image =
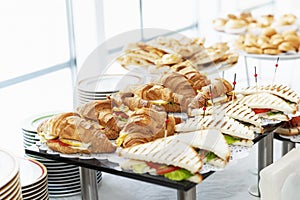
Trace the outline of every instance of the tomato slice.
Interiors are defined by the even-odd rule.
[[[54,143],[55,142],[62,146],[66,146],[66,147],[71,145],[64,143],[58,139],[49,139],[51,140],[47,140],[47,142],[51,142]]]
[[[171,166],[167,166],[163,164],[161,164],[150,162],[146,162],[147,165],[152,168],[156,169],[156,173],[159,175],[162,175],[176,170],[180,169],[179,167]]]
[[[156,170],[165,166],[167,165],[165,165],[151,162],[146,162],[147,165],[152,168],[156,169]]]
[[[292,117],[291,121],[290,119],[291,124],[293,127],[297,127],[300,126],[300,116],[295,116],[297,117]]]
[[[254,114],[266,113],[264,112],[268,112],[272,109],[268,109],[256,108],[251,109],[256,113]]]
[[[167,167],[162,167],[158,169],[157,169],[156,173],[160,175],[162,175],[176,170],[181,169],[179,167],[171,166],[165,166]]]

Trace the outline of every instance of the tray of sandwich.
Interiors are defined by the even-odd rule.
[[[205,39],[201,38],[188,38],[183,36],[180,38],[169,38],[160,36],[146,43],[141,42],[128,45],[116,60],[117,64],[118,63],[126,69],[132,71],[140,72],[151,75],[159,75],[162,73],[167,72],[175,68],[179,65],[186,65],[197,70],[206,71],[206,73],[215,73],[218,71],[224,71],[234,66],[237,62],[239,55],[230,49],[227,43],[218,43],[208,46],[205,45]]]

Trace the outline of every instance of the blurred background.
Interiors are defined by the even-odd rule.
[[[38,113],[60,110],[73,110],[73,99],[74,85],[77,73],[86,59],[96,47],[105,41],[122,33],[136,29],[151,28],[158,28],[170,30],[191,37],[205,37],[207,45],[222,41],[231,41],[233,37],[213,31],[212,20],[217,17],[225,16],[229,13],[238,13],[242,11],[251,11],[253,15],[270,14],[280,15],[286,13],[299,14],[300,4],[297,0],[242,0],[180,0],[176,1],[170,0],[84,0],[43,0],[12,0],[8,1],[0,1],[0,23],[1,27],[0,42],[1,57],[0,62],[0,111],[1,137],[0,146],[13,152],[17,155],[24,155],[21,130],[22,122],[27,118]],[[299,66],[299,60],[290,60],[288,61],[280,61],[276,81],[291,86],[299,93],[300,89],[298,82]],[[260,81],[270,81],[270,74],[273,74],[275,61],[268,61],[253,59],[249,59],[249,73],[254,74],[253,66],[257,66]],[[233,74],[237,73],[237,87],[246,87],[245,63],[241,55],[238,64],[221,75],[229,80],[233,80]],[[122,49],[125,44],[117,44],[108,48],[112,51]],[[140,31],[140,40],[147,40],[150,36]],[[254,80],[250,80],[252,85]]]

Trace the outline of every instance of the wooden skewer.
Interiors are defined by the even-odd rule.
[[[272,85],[274,85],[276,74],[278,66],[279,58],[278,56],[277,58],[275,66],[275,69],[272,82]]]

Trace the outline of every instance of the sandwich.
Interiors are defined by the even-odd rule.
[[[65,154],[82,153],[108,153],[115,152],[116,148],[109,140],[106,136],[102,131],[98,124],[91,121],[88,121],[82,118],[76,113],[69,112],[56,115],[44,122],[38,127],[38,133],[42,138],[48,147],[54,151],[60,152]]]
[[[223,168],[224,168],[229,160],[230,156],[230,151],[229,146],[226,141],[224,136],[223,135],[219,130],[215,129],[209,129],[205,130],[199,130],[185,133],[177,134],[173,136],[170,136],[164,139],[174,140],[175,139],[185,143],[191,146],[198,151],[202,159],[203,163],[207,163],[216,167]]]
[[[242,104],[236,101],[229,101],[229,102],[222,104],[207,107],[205,111],[206,116],[207,115],[217,115],[222,113],[227,116],[235,119],[247,126],[255,132],[259,133],[263,133],[262,122],[261,120],[250,107],[244,104]],[[190,116],[199,116],[204,114],[204,113],[203,109],[192,109],[188,112]]]
[[[132,170],[137,173],[149,173],[163,176],[168,179],[175,181],[182,181],[187,180],[193,182],[198,183],[202,181],[202,176],[198,173],[202,167],[202,162],[199,154],[190,146],[178,140],[173,140],[159,139],[154,141],[126,148],[121,149],[118,156],[131,159],[121,164],[120,165],[123,170]]]
[[[154,109],[150,108],[141,108],[134,111],[130,117],[121,131],[116,141],[117,146],[128,147],[133,146],[139,144],[146,143],[165,136],[173,135],[176,122],[174,116],[170,115],[163,111],[158,111]]]
[[[282,121],[288,121],[289,119],[287,115],[285,114],[295,114],[298,109],[298,104],[284,100],[281,98],[277,96],[270,93],[260,92],[262,93],[259,93],[247,95],[239,99],[238,100],[239,103],[245,104],[249,106],[253,111],[261,117],[265,119],[277,120]]]
[[[124,125],[125,121],[127,121],[128,117],[129,114],[125,112],[121,109],[114,108],[111,99],[106,99],[104,100],[96,100],[88,102],[77,108],[77,112],[79,113],[81,117],[87,119],[87,120],[91,120],[96,122],[103,127],[104,131],[104,132],[108,138],[109,139],[114,139],[118,138],[119,134],[119,133]]]
[[[296,135],[298,135],[300,132],[300,116],[294,116],[296,117],[292,117],[289,121],[284,122],[281,126],[276,129],[275,128],[275,132],[281,135],[291,136]]]
[[[277,96],[289,102],[296,103],[296,104],[300,103],[300,99],[297,93],[289,87],[284,85],[280,85],[274,84],[275,85],[257,86],[259,87],[254,86],[248,87],[237,93],[239,93],[245,95],[253,94],[258,93],[269,93]]]
[[[182,56],[169,50],[155,47],[152,45],[140,42],[138,43],[129,44],[124,51],[122,55],[121,55],[117,58],[117,62],[121,64],[123,66],[131,65],[140,66],[159,65],[163,65],[174,64],[180,62],[184,61],[183,60]]]
[[[205,129],[213,128],[219,130],[223,133],[226,140],[229,145],[252,146],[253,144],[254,134],[253,130],[234,119],[224,115],[220,114],[221,115],[212,115],[198,116],[194,118],[189,118],[184,122],[176,125],[175,127],[175,131],[178,132],[187,132]]]

